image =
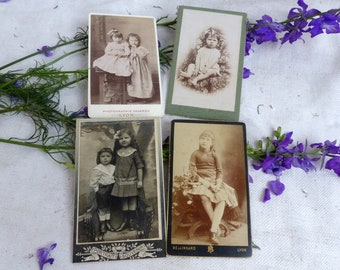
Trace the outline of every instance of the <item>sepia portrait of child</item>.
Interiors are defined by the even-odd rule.
[[[215,10],[200,8],[181,6],[179,8],[178,23],[176,30],[176,39],[174,47],[173,64],[171,71],[166,107],[166,113],[171,114],[197,118],[223,120],[237,121],[239,116],[241,88],[243,69],[243,63],[245,39],[245,14],[220,10]]]

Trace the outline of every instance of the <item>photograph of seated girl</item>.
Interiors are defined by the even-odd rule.
[[[110,30],[107,34],[110,37],[111,41],[109,41],[104,51],[104,55],[94,60],[93,67],[99,69],[105,73],[104,82],[104,103],[114,103],[116,99],[115,98],[115,93],[114,88],[110,87],[110,83],[114,82],[117,76],[125,77],[128,79],[131,74],[130,64],[129,62],[130,48],[128,43],[123,39],[123,34],[115,28]]]
[[[227,184],[229,176],[225,169],[223,169],[222,160],[217,151],[215,143],[215,134],[209,129],[201,131],[198,137],[198,148],[189,154],[190,159],[188,163],[188,172],[175,178],[173,195],[172,224],[172,243],[181,244],[198,244],[227,245],[230,243],[236,243],[234,239],[230,241],[231,231],[240,228],[241,223],[235,222],[240,215],[241,211],[236,190],[231,186]],[[235,238],[241,232],[237,232],[232,238]]]
[[[195,45],[195,46],[190,52],[182,64],[179,69],[178,78],[186,87],[196,90],[205,94],[211,93],[224,88],[228,85],[230,75],[229,68],[227,47],[221,31],[216,28],[211,27],[202,33]]]
[[[236,193],[234,188],[223,182],[223,174],[221,161],[215,150],[215,136],[211,131],[207,130],[201,133],[199,137],[199,148],[191,154],[189,166],[189,170],[194,181],[198,183],[197,186],[188,191],[188,194],[197,195],[199,196],[203,207],[210,220],[211,224],[209,238],[210,243],[215,245],[219,244],[220,225],[226,206],[232,209],[239,207]]]
[[[154,90],[153,85],[151,72],[149,66],[147,57],[150,52],[145,47],[141,46],[141,38],[138,34],[134,33],[129,33],[127,39],[129,45],[130,51],[129,61],[132,74],[131,75],[131,80],[127,87],[129,98],[128,102],[141,103],[146,103],[151,100],[154,94]]]

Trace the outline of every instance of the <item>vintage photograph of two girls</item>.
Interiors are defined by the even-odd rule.
[[[162,115],[161,106],[162,100],[158,46],[155,18],[151,17],[132,16],[101,14],[89,14],[89,21],[90,26],[89,37],[89,56],[88,60],[89,74],[89,89],[88,93],[89,113],[91,117],[98,117],[121,116],[120,111],[128,109],[130,117],[147,116],[158,116]]]
[[[86,261],[124,259],[131,259],[147,257],[161,257],[165,254],[164,227],[164,199],[162,177],[162,167],[159,120],[153,119],[117,120],[113,121],[107,120],[101,120],[84,119],[77,122],[77,176],[75,214],[74,261]]]

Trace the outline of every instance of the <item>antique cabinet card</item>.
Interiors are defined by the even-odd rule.
[[[165,232],[164,201],[161,140],[160,131],[160,122],[158,118],[143,119],[109,120],[81,119],[77,120],[76,157],[76,185],[73,262],[80,262],[137,259],[165,257]]]
[[[90,28],[89,33],[89,58],[88,60],[89,70],[88,105],[89,117],[125,117],[162,116],[164,112],[160,79],[160,72],[158,48],[155,19],[152,17],[146,17],[100,14],[89,14],[89,21]]]
[[[243,74],[243,58],[245,50],[245,42],[246,14],[221,10],[215,10],[183,6],[180,6],[178,10],[178,22],[176,28],[176,36],[173,59],[166,105],[166,113],[169,114],[198,118],[231,121],[238,121],[239,116],[242,76]]]
[[[172,255],[192,256],[247,257],[252,255],[251,239],[247,165],[246,156],[246,143],[245,124],[237,123],[179,120],[173,120],[170,144],[169,206],[168,217],[168,233],[167,252]]]

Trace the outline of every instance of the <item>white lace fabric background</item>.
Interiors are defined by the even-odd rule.
[[[0,229],[0,269],[39,269],[35,253],[38,248],[57,242],[58,246],[51,254],[55,259],[53,266],[47,265],[45,269],[174,269],[340,269],[340,233],[340,179],[332,172],[324,170],[307,174],[297,168],[286,172],[280,180],[287,186],[283,194],[266,203],[262,203],[263,189],[272,177],[249,168],[249,173],[254,177],[254,183],[250,185],[250,197],[253,240],[262,250],[254,249],[252,258],[211,258],[166,256],[166,258],[77,264],[72,263],[74,189],[74,171],[57,164],[41,151],[2,143],[0,147],[0,177],[1,181],[0,198],[1,210]],[[312,39],[307,35],[294,44],[269,43],[254,47],[255,52],[245,58],[245,65],[256,74],[243,81],[240,121],[246,123],[248,141],[252,143],[268,135],[279,125],[286,131],[294,131],[293,138],[296,142],[322,142],[326,140],[340,140],[339,110],[340,96],[340,34],[330,35],[323,34]],[[79,27],[87,28],[89,12],[141,15],[159,17],[169,15],[169,19],[174,19],[177,5],[185,5],[247,12],[249,21],[253,22],[266,14],[278,21],[284,21],[291,7],[298,7],[295,0],[266,0],[156,1],[147,0],[113,1],[101,0],[93,1],[37,0],[33,1],[14,0],[0,4],[1,23],[0,40],[0,66],[32,52],[44,45],[53,45],[57,40],[57,32],[62,36],[73,36]],[[0,115],[0,138],[24,137],[31,134],[33,127],[28,119],[19,115],[8,116]],[[61,91],[62,102],[70,110],[77,110],[86,104],[86,82],[74,88]],[[340,0],[307,0],[306,4],[323,12],[340,6]],[[87,68],[87,55],[63,63],[64,68]],[[159,39],[163,45],[172,44],[174,40],[174,31],[166,29],[159,29]],[[168,136],[170,120],[177,117],[166,115],[163,119],[163,137]],[[162,82],[164,97],[167,90],[169,72],[162,73]],[[28,61],[22,68],[26,68],[35,63]]]

